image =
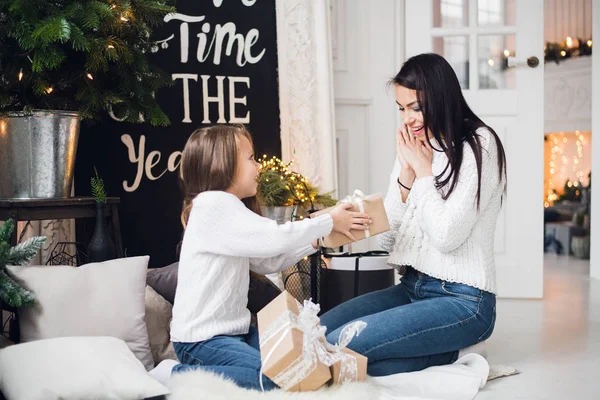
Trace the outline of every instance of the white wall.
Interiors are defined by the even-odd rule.
[[[353,0],[331,0],[332,48],[334,64],[334,87],[337,141],[339,197],[345,196],[357,188],[366,193],[378,193],[385,194],[395,155],[395,131],[397,124],[397,113],[393,88],[388,88],[387,83],[399,70],[404,57],[404,17],[402,0],[379,0],[375,1]],[[375,239],[354,244],[353,251],[361,251],[377,247]]]
[[[600,94],[600,52],[594,51],[592,57],[592,62],[595,67],[592,69],[592,115],[596,118],[592,118],[592,132],[597,132],[596,138],[592,137],[592,183],[591,206],[591,247],[590,275],[596,279],[600,279],[600,134]],[[600,0],[593,1],[593,42],[600,43]]]

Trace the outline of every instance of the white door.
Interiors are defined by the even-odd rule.
[[[426,52],[434,52],[446,57],[457,73],[467,102],[477,115],[497,132],[505,147],[507,159],[508,190],[503,209],[499,217],[496,235],[496,257],[498,292],[501,297],[530,298],[542,298],[543,292],[543,91],[543,0],[406,0],[405,7],[406,57]],[[540,64],[531,68],[535,62],[535,56]]]

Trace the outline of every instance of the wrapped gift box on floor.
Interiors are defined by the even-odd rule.
[[[334,384],[342,384],[350,382],[363,381],[366,379],[368,358],[348,348],[345,348],[340,351],[343,353],[343,358],[331,366],[331,372]]]
[[[389,222],[381,195],[377,194],[366,196],[359,190],[355,190],[352,196],[347,197],[340,202],[353,203],[352,211],[366,213],[371,217],[372,223],[367,231],[359,230],[352,230],[351,232],[358,241],[390,230]],[[324,246],[330,248],[337,248],[352,243],[348,237],[338,232],[332,232],[323,239]],[[312,217],[327,213],[333,209],[333,207],[311,214]]]
[[[334,361],[331,366],[331,371],[334,384],[342,384],[350,382],[362,381],[366,379],[368,358],[352,350],[347,348],[354,337],[359,335],[367,327],[367,323],[363,321],[358,320],[345,325],[341,330],[336,345],[329,345],[329,350],[333,357]]]
[[[309,391],[318,389],[331,379],[330,367],[322,362],[319,357],[327,353],[324,335],[325,328],[320,326],[318,317],[319,307],[307,301],[302,308],[295,298],[285,290],[258,313],[258,323],[263,374],[268,377],[286,391]],[[310,344],[306,339],[311,340]]]

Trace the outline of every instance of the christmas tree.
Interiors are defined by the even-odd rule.
[[[32,260],[45,243],[46,237],[33,237],[20,244],[13,247],[10,246],[10,238],[14,228],[13,220],[7,220],[0,229],[0,301],[5,303],[12,307],[31,306],[35,304],[35,296],[30,292],[24,289],[6,274],[6,265],[22,265]]]
[[[172,83],[170,75],[149,63],[147,56],[157,45],[151,39],[152,29],[161,23],[165,15],[176,10],[163,1],[151,0],[63,0],[59,1],[37,0],[0,0],[0,111],[67,110],[80,112],[82,118],[95,118],[103,112],[112,111],[117,117],[133,123],[145,121],[153,125],[168,125],[169,120],[156,101],[154,95],[156,90]]]

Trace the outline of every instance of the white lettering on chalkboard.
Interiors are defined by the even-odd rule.
[[[193,55],[196,38],[190,34],[190,24],[203,23],[197,36],[196,59],[199,63],[211,62],[218,66],[225,57],[235,57],[236,64],[240,67],[260,62],[266,52],[266,48],[256,48],[260,35],[259,29],[252,28],[246,33],[238,32],[236,24],[232,22],[226,22],[222,24],[210,24],[204,15],[195,16],[178,13],[165,15],[164,22],[179,21],[180,48],[179,61],[183,64],[191,63],[190,51]],[[196,86],[201,84],[203,115],[202,124],[223,123],[250,123],[251,117],[247,108],[248,100],[245,94],[251,85],[250,78],[241,76],[220,76],[201,75],[190,73],[172,73],[172,81],[182,80],[183,96],[183,123],[192,123],[191,108],[201,106],[192,102],[190,95],[190,90],[201,90]],[[146,136],[141,134],[137,146],[130,134],[122,134],[121,140],[127,149],[129,162],[137,167],[133,181],[123,180],[123,189],[127,192],[133,192],[138,189],[143,178],[153,181],[159,179],[168,172],[176,172],[180,165],[182,152],[176,151],[170,154],[165,165],[160,151],[156,150],[150,151],[146,156]],[[177,37],[175,33],[167,38],[157,41],[154,52],[169,48],[169,42]],[[218,119],[211,118],[210,107],[211,103],[217,103]],[[241,0],[244,6],[251,7],[257,0]],[[214,6],[218,8],[223,4],[223,0],[213,0]],[[228,95],[229,114],[226,119],[225,106]],[[113,113],[111,109],[108,114],[114,119],[120,121]],[[226,79],[228,86],[228,94],[224,91]],[[195,86],[189,82],[196,82]]]
[[[250,123],[250,113],[251,112],[247,111],[245,117],[237,117],[235,111],[235,105],[240,104],[247,105],[247,101],[246,96],[238,98],[235,95],[235,83],[245,83],[248,89],[250,86],[250,81],[249,77],[229,77],[229,97],[230,101],[229,105],[230,115],[229,123]]]
[[[241,0],[243,5],[244,5],[248,7],[253,6],[256,2],[258,0]],[[223,1],[224,0],[213,0],[213,5],[217,8],[218,8],[222,5]]]
[[[178,151],[173,152],[168,158],[166,168],[158,171],[153,171],[153,168],[159,164],[161,159],[161,152],[155,150],[150,152],[146,158],[145,152],[145,145],[146,139],[144,135],[140,135],[140,140],[136,156],[136,149],[132,137],[128,134],[123,134],[120,139],[124,143],[128,150],[129,161],[134,164],[137,164],[136,175],[131,186],[125,179],[123,182],[123,189],[127,192],[133,192],[138,189],[143,176],[150,180],[156,180],[163,176],[166,172],[174,172],[179,168],[182,152]]]
[[[181,52],[180,59],[181,63],[187,63],[188,59],[189,49],[189,23],[202,22],[205,18],[205,16],[189,16],[184,14],[176,13],[171,13],[164,16],[164,21],[168,22],[172,20],[178,20],[183,21],[180,27],[181,44],[180,46]],[[165,41],[160,41],[165,43],[175,37],[171,36],[170,38]]]
[[[183,93],[184,113],[184,117],[182,122],[187,123],[191,123],[192,121],[190,115],[189,87],[189,79],[193,79],[193,80],[197,81],[199,75],[195,74],[172,74],[172,78],[175,82],[178,79],[182,79],[183,83]]]
[[[198,40],[197,53],[197,60],[201,63],[207,60],[212,52],[214,65],[220,65],[224,47],[226,56],[231,56],[235,45],[236,49],[236,64],[241,67],[246,65],[247,63],[254,64],[258,63],[263,57],[267,49],[263,48],[258,55],[252,55],[252,47],[257,43],[260,34],[258,30],[254,28],[249,30],[245,37],[242,33],[238,33],[234,22],[228,22],[223,25],[216,24],[209,44],[209,37],[211,26],[209,23],[204,23],[201,28],[201,33],[197,34]],[[190,42],[189,23],[196,23],[204,21],[205,16],[190,16],[178,13],[171,13],[164,17],[165,23],[173,20],[182,21],[179,31],[180,37],[180,62],[186,64],[189,60]],[[174,35],[166,39],[159,42],[165,43],[173,39]]]
[[[246,88],[250,88],[250,81],[249,77],[234,77],[216,76],[217,82],[216,90],[217,92],[215,96],[209,96],[210,75],[200,75],[203,93],[203,124],[208,124],[212,123],[209,107],[210,103],[218,103],[218,119],[216,123],[250,123],[250,113],[248,110],[244,116],[236,116],[236,104],[248,105],[246,96],[240,97],[236,97],[236,83],[246,84]],[[183,101],[184,117],[182,122],[187,123],[192,123],[190,108],[190,89],[189,80],[198,81],[198,74],[171,74],[174,81],[181,79],[183,83]],[[229,80],[229,121],[225,117],[225,103],[224,82],[225,78]]]
[[[225,108],[224,95],[224,90],[223,81],[225,78],[225,76],[216,76],[217,80],[217,96],[209,96],[208,91],[208,79],[211,77],[208,75],[201,75],[203,90],[203,116],[202,124],[210,124],[211,122],[209,115],[209,103],[214,102],[218,103],[218,108],[219,118],[216,123],[226,123],[224,108]]]

